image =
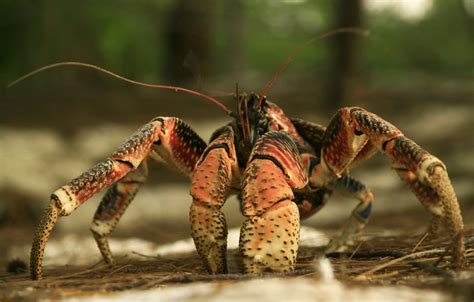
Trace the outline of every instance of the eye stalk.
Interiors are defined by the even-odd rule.
[[[235,98],[237,102],[237,111],[238,118],[237,120],[239,125],[239,121],[243,140],[245,143],[251,132],[247,129],[248,123],[246,125],[246,121],[248,121],[247,108],[247,97],[246,93],[243,93],[239,94],[238,87],[237,83],[236,86],[236,91]]]
[[[241,142],[244,148],[251,148],[255,143],[258,138],[266,132],[265,111],[266,98],[264,97],[262,102],[259,101],[260,99],[258,95],[254,93],[248,95],[245,93],[236,94],[237,108],[237,124],[242,134]]]

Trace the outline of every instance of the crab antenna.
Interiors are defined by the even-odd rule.
[[[248,110],[248,100],[247,100],[244,105],[245,105],[245,112],[246,128],[249,141],[250,143],[251,139],[251,135],[249,119]]]
[[[344,28],[339,28],[325,33],[313,38],[291,53],[281,65],[270,81],[266,85],[259,95],[259,99],[258,106],[261,107],[263,99],[265,95],[279,76],[294,57],[298,55],[310,45],[320,40],[337,34],[344,33],[349,33],[364,36],[368,35],[370,31],[359,28],[353,27],[342,27]]]
[[[237,102],[237,109],[238,117],[240,118],[242,134],[245,142],[246,136],[244,125],[244,119],[243,114],[240,107],[239,98],[238,82],[236,82],[236,89],[235,94]]]
[[[119,75],[115,73],[98,66],[92,64],[79,62],[60,62],[44,66],[24,75],[16,80],[7,85],[7,89],[26,79],[34,75],[43,71],[57,67],[64,66],[70,66],[68,65],[79,66],[89,68],[97,70],[124,81],[131,83],[135,85],[147,87],[152,88],[156,88],[173,90],[177,92],[183,92],[195,95],[205,99],[213,103],[225,111],[226,114],[231,115],[233,112],[224,105],[215,99],[205,94],[185,88],[173,86],[163,85],[158,85],[145,83],[133,80]]]

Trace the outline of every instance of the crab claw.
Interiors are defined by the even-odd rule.
[[[35,234],[31,250],[30,259],[30,268],[31,278],[34,280],[38,280],[42,279],[42,262],[44,254],[45,245],[53,229],[56,224],[59,217],[59,209],[56,204],[56,200],[52,199],[48,207],[44,212],[42,216],[38,227]]]
[[[298,207],[294,201],[293,189],[301,189],[305,187],[308,181],[307,177],[301,163],[297,147],[293,140],[289,135],[279,132],[269,132],[258,141],[251,154],[249,163],[244,173],[242,196],[242,212],[247,218],[242,225],[239,248],[243,256],[244,272],[249,273],[261,273],[267,271],[276,271],[281,272],[294,270],[296,263],[300,230],[300,221]]]

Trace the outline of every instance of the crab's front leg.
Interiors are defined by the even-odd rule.
[[[224,214],[221,210],[231,188],[232,181],[238,172],[238,168],[237,159],[234,146],[234,134],[231,127],[227,127],[220,135],[209,144],[196,166],[192,178],[191,193],[193,200],[190,210],[190,218],[192,235],[197,251],[209,273],[214,274],[218,274],[227,273],[226,253],[227,245],[227,228]]]
[[[348,110],[351,115],[356,130],[360,129],[378,149],[386,155],[392,162],[391,167],[406,181],[425,207],[436,216],[443,216],[448,226],[448,230],[452,240],[452,262],[455,267],[463,266],[464,250],[464,226],[458,201],[450,180],[444,163],[432,155],[405,136],[396,128],[376,115],[359,108],[352,108]]]
[[[30,258],[30,264],[31,276],[34,280],[42,278],[42,261],[46,243],[59,217],[69,215],[87,200],[106,187],[113,184],[99,206],[91,227],[101,252],[106,262],[110,263],[112,258],[106,237],[113,229],[128,205],[132,200],[140,185],[146,179],[146,159],[150,157],[157,157],[162,156],[170,164],[176,167],[186,174],[190,175],[206,144],[186,123],[179,119],[170,117],[159,117],[146,124],[133,134],[111,157],[96,165],[53,193],[48,207],[42,216],[33,240]]]
[[[243,176],[242,191],[242,210],[247,219],[242,226],[240,241],[240,249],[243,256],[244,272],[249,273],[258,273],[266,271],[290,271],[295,268],[298,246],[300,224],[298,207],[294,202],[293,189],[303,189],[308,182],[306,174],[301,163],[296,145],[291,137],[283,132],[269,132],[258,140],[250,156],[248,164]]]
[[[151,146],[158,138],[161,126],[159,122],[151,122],[143,127],[138,131],[116,152],[108,159],[96,165],[89,170],[73,180],[67,185],[63,186],[52,194],[50,203],[41,219],[34,237],[30,257],[30,266],[31,276],[34,280],[42,278],[42,260],[46,243],[59,217],[69,215],[87,200],[105,187],[120,179],[139,166],[142,161],[148,154]]]
[[[342,176],[348,168],[356,162],[365,158],[364,154],[371,154],[374,148],[390,158],[392,168],[406,181],[425,207],[435,215],[435,223],[443,216],[449,227],[449,232],[452,238],[452,263],[457,267],[462,266],[464,251],[463,233],[464,227],[458,202],[444,164],[437,158],[403,135],[401,131],[391,124],[376,115],[361,108],[354,107],[340,109],[333,118],[325,133],[321,155],[321,164],[315,167],[311,172],[310,183],[320,185],[325,185],[333,179]]]

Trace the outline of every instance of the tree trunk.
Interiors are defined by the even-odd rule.
[[[200,73],[206,74],[210,64],[211,44],[211,37],[212,13],[214,5],[213,0],[179,0],[169,16],[165,37],[167,50],[166,51],[165,76],[175,85],[185,85],[193,82],[199,84]]]
[[[352,97],[360,83],[358,83],[357,71],[359,56],[359,41],[360,37],[350,34],[341,34],[334,37],[331,46],[331,53],[332,57],[327,95],[327,103],[331,109],[336,109],[342,106]],[[346,27],[362,27],[362,0],[338,0],[335,11],[336,17],[336,24],[335,28]]]

